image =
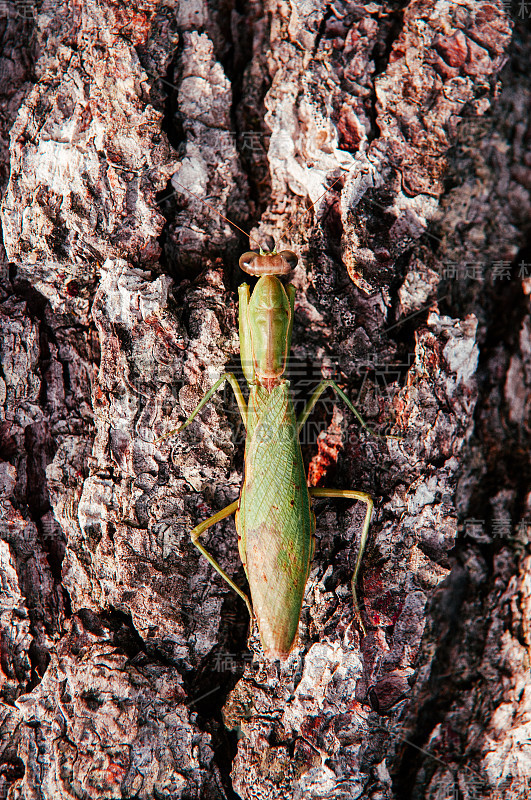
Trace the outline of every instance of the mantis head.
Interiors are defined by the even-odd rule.
[[[266,251],[261,248],[259,253],[249,251],[243,254],[239,260],[239,265],[242,270],[248,274],[255,276],[276,275],[287,275],[296,265],[298,261],[297,257],[292,251],[286,250],[277,253],[276,248],[273,241],[271,249]]]

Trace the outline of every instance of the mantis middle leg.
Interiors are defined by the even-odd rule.
[[[338,385],[332,379],[325,379],[319,383],[306,404],[297,421],[298,433],[301,430],[307,419],[320,397],[327,388],[332,388],[341,398],[355,415],[362,427],[374,435],[377,436],[364,421],[362,417],[348,397]]]
[[[247,428],[247,406],[240,387],[236,378],[233,373],[224,373],[212,387],[204,396],[195,409],[184,423],[177,428],[160,437],[157,441],[160,441],[182,431],[186,427],[190,424],[197,415],[208,402],[214,394],[225,381],[229,382],[234,392],[245,428]]]

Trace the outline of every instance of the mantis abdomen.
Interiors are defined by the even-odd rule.
[[[305,587],[313,551],[315,517],[311,509],[294,411],[289,392],[289,382],[283,381],[270,391],[259,386],[252,387],[248,403],[245,475],[236,520],[240,555],[247,575],[255,614],[264,649],[272,658],[285,657],[295,641]]]

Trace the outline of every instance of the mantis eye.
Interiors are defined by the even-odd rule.
[[[279,253],[279,255],[283,260],[288,263],[291,270],[296,266],[298,262],[298,258],[294,252],[288,250],[284,250]]]
[[[241,256],[239,260],[239,267],[245,272],[249,274],[254,274],[253,269],[253,262],[258,257],[258,253],[252,251],[248,251]]]

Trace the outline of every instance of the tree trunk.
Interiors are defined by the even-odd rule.
[[[198,2],[43,2],[39,9],[20,1],[3,7],[2,223],[5,250],[0,298],[2,374],[0,567],[2,576],[0,796],[10,798],[165,798],[444,799],[521,798],[531,791],[529,448],[531,361],[529,214],[531,203],[528,5],[476,0],[325,4],[320,0],[211,6]],[[237,499],[242,476],[244,435],[232,393],[218,393],[185,432],[160,440],[185,419],[223,371],[238,368],[237,307],[238,257],[250,244],[226,219],[249,231],[254,250],[268,235],[300,257],[291,279],[297,290],[292,355],[287,374],[299,409],[322,377],[334,377],[359,408],[371,431],[364,430],[340,400],[323,395],[302,437],[310,484],[369,491],[376,503],[358,587],[365,633],[354,610],[350,585],[365,509],[346,500],[316,502],[317,545],[303,606],[298,643],[286,663],[267,662],[243,604],[194,547],[188,534],[195,525]],[[246,588],[232,517],[208,531],[204,542],[237,584]]]

